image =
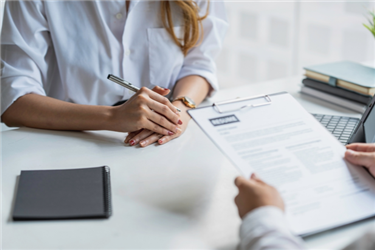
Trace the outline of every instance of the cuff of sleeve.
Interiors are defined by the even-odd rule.
[[[41,84],[29,77],[9,77],[1,79],[1,115],[19,98],[24,95],[28,94],[33,93],[46,96],[46,94]]]
[[[255,209],[247,214],[244,218],[240,228],[240,238],[243,239],[247,237],[250,233],[262,234],[261,231],[269,231],[269,229],[276,229],[283,232],[290,234],[290,231],[287,225],[288,225],[282,210],[274,206],[266,206]]]
[[[246,215],[243,220],[240,230],[240,236],[241,240],[239,249],[247,249],[245,250],[254,249],[299,249],[297,250],[305,249],[303,242],[299,238],[294,236],[289,229],[286,219],[281,209],[271,206],[264,206],[256,209]]]
[[[209,92],[207,97],[211,97],[217,92],[219,88],[218,86],[218,82],[217,78],[215,74],[206,70],[198,69],[187,68],[183,68],[178,77],[177,81],[185,77],[192,75],[197,75],[202,77],[206,79],[206,81],[210,84],[211,88],[210,92]]]

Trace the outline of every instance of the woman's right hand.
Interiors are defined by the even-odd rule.
[[[151,90],[145,87],[143,87],[124,104],[112,108],[111,122],[112,130],[122,132],[130,132],[137,131],[141,129],[147,129],[163,135],[172,135],[177,132],[177,127],[180,116],[176,109],[167,98],[155,92],[155,90]]]

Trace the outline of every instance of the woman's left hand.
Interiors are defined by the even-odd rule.
[[[160,134],[155,133],[152,131],[145,129],[140,130],[129,133],[124,142],[128,143],[132,146],[138,145],[138,143],[141,147],[145,147],[156,142],[161,145],[166,143],[173,139],[174,139],[180,136],[185,130],[191,118],[190,117],[186,111],[187,109],[185,105],[180,101],[178,101],[173,103],[173,105],[181,109],[180,119],[182,123],[177,125],[178,131],[174,134],[169,136],[165,136]]]

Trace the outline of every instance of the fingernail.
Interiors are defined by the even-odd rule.
[[[135,141],[134,140],[130,140],[129,143],[132,147],[135,143]]]
[[[141,146],[145,146],[146,145],[146,141],[142,141],[141,143],[140,141]]]
[[[160,139],[158,140],[159,144],[162,144],[164,142],[162,141],[164,140]]]
[[[178,124],[181,125],[184,123],[180,120],[178,120]]]
[[[174,133],[170,131],[168,131],[168,135],[174,135]]]
[[[165,90],[170,90],[167,88],[162,88]]]

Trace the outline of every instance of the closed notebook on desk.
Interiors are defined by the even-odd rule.
[[[372,99],[372,95],[365,95],[352,91],[338,87],[334,87],[324,83],[311,79],[307,78],[302,81],[302,82],[305,86],[322,91],[326,93],[330,94],[350,100],[356,102],[368,105],[370,103]]]
[[[111,203],[110,184],[109,167],[103,166],[101,167],[79,169],[51,170],[21,171],[13,214],[13,220],[42,220],[65,219],[108,218],[111,214]]]
[[[333,63],[323,64],[305,67],[306,73],[305,72],[306,77],[323,82],[335,87],[339,87],[360,93],[365,95],[369,95],[373,96],[375,93],[375,68],[367,67],[363,65],[352,62],[345,61]]]

